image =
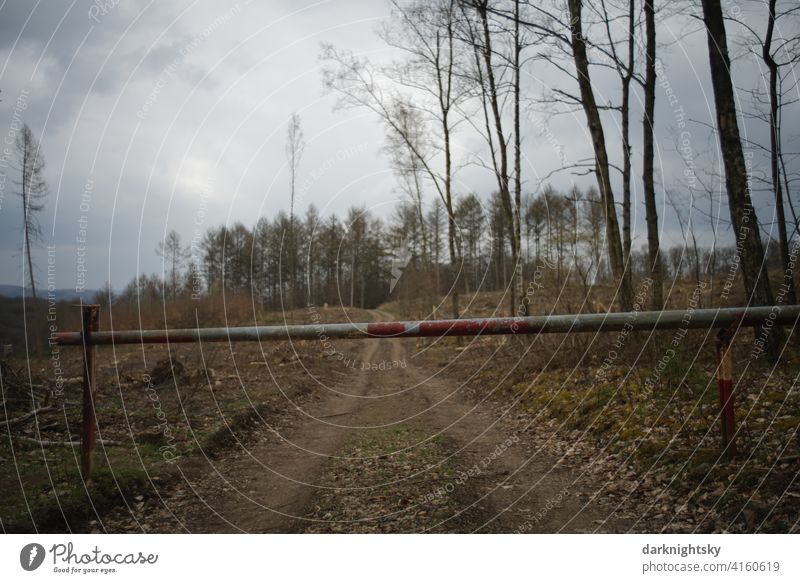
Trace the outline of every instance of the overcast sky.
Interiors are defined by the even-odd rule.
[[[349,205],[364,204],[386,217],[400,195],[382,149],[384,143],[381,125],[365,111],[333,111],[335,97],[323,93],[320,75],[320,43],[327,42],[383,62],[393,56],[373,32],[389,15],[388,3],[378,0],[231,2],[196,1],[142,2],[124,1],[13,0],[0,3],[0,128],[5,148],[21,121],[28,123],[41,142],[51,194],[41,218],[44,242],[37,252],[37,281],[46,287],[46,245],[56,246],[56,288],[76,287],[77,240],[86,230],[86,287],[97,288],[108,280],[119,290],[136,272],[161,272],[161,262],[153,251],[166,232],[175,228],[188,244],[196,229],[240,221],[248,226],[289,206],[284,148],[287,121],[294,111],[300,115],[307,144],[300,171],[299,209],[312,202],[325,214],[344,214]],[[668,83],[686,114],[695,155],[714,148],[705,125],[714,122],[704,33],[682,15],[660,22],[659,37],[672,45],[662,53],[664,67],[659,81]],[[592,154],[582,113],[546,117],[531,107],[525,110],[524,142],[526,189],[531,191],[565,159],[573,163]],[[0,284],[21,284],[21,203],[14,193],[15,170],[5,166],[0,197]],[[684,168],[674,146],[680,132],[664,86],[658,92],[659,177],[663,186],[677,187]],[[458,173],[458,193],[472,190],[485,197],[492,191],[493,177],[479,168],[469,166]],[[456,134],[456,158],[463,161],[482,146],[479,138],[465,129]],[[747,57],[737,67],[739,85],[751,88],[758,80],[757,60]],[[618,97],[618,78],[597,78],[598,99],[603,103]],[[547,71],[532,69],[525,85],[534,94],[557,80],[547,78]],[[662,207],[665,243],[676,242],[679,233],[672,211]],[[636,180],[636,246],[644,241],[643,205]],[[755,195],[762,222],[769,222],[773,209],[768,194]],[[635,175],[641,174],[638,156],[641,131],[637,112],[633,122]],[[591,182],[562,172],[549,181],[567,189],[573,179],[584,185]],[[612,118],[607,118],[607,136],[612,153],[619,149]],[[756,140],[764,130],[754,123],[748,130]],[[789,139],[794,137],[793,123],[785,123]]]

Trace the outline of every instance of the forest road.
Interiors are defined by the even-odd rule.
[[[384,339],[371,341],[332,341],[331,367],[339,367],[335,383],[320,383],[309,375],[310,397],[294,403],[286,401],[286,412],[279,421],[263,419],[248,441],[213,459],[202,455],[180,467],[182,482],[149,500],[145,530],[152,532],[215,532],[286,533],[313,532],[502,532],[507,533],[626,532],[632,523],[599,501],[583,495],[575,485],[581,470],[541,448],[539,431],[522,430],[496,402],[467,397],[460,383],[447,377],[415,339]],[[113,532],[132,519],[126,509],[118,509],[103,522],[106,530]],[[390,314],[373,310],[376,320],[389,320]]]

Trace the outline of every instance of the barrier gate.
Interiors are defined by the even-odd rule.
[[[204,342],[256,342],[315,339],[322,335],[332,338],[355,339],[506,335],[532,335],[556,333],[581,333],[623,331],[652,331],[670,329],[719,329],[716,339],[717,359],[717,380],[720,409],[721,444],[723,455],[734,456],[736,429],[733,402],[733,365],[729,344],[737,328],[794,325],[800,317],[800,305],[684,310],[565,315],[360,323],[326,324],[151,330],[99,331],[99,305],[82,305],[82,330],[78,332],[61,332],[54,335],[54,344],[81,346],[83,350],[83,383],[81,449],[81,470],[85,480],[90,478],[95,441],[96,419],[94,403],[95,385],[95,347],[99,345],[191,343]]]

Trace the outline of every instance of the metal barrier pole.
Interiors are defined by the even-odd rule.
[[[735,437],[736,429],[734,408],[733,381],[733,363],[730,349],[731,339],[731,328],[723,328],[718,331],[716,342],[718,367],[717,366],[717,379],[720,407],[721,437],[721,448],[724,456],[729,459],[733,458],[736,453]]]
[[[95,367],[95,346],[99,344],[153,344],[168,343],[311,340],[323,337],[353,339],[499,335],[604,332],[627,330],[651,330],[702,328],[706,329],[721,328],[717,337],[718,381],[723,452],[729,458],[735,455],[735,422],[733,402],[732,358],[729,350],[732,331],[737,328],[760,326],[769,319],[775,325],[796,325],[800,318],[800,305],[740,307],[696,310],[688,321],[685,310],[639,312],[635,320],[631,321],[631,313],[575,314],[506,318],[489,318],[442,320],[295,325],[153,330],[113,330],[99,331],[99,305],[83,306],[83,332],[58,332],[54,340],[60,345],[83,345],[84,355],[83,433],[81,447],[82,469],[86,479],[91,473],[91,459],[94,448],[96,423],[94,403]]]
[[[742,326],[760,326],[769,318],[775,325],[794,325],[800,318],[800,305],[741,308],[697,309],[688,321],[686,310],[638,312],[632,321],[630,312],[594,314],[570,314],[511,318],[467,318],[456,320],[401,321],[397,322],[349,322],[345,324],[317,324],[154,330],[103,330],[92,335],[92,344],[148,344],[205,342],[276,341],[308,339],[317,340],[321,337],[354,339],[385,338],[502,335],[597,332],[602,331],[675,329],[692,328],[714,329],[733,325]],[[82,335],[76,332],[59,332],[54,337],[59,345],[83,345]]]
[[[94,403],[96,361],[95,356],[96,347],[91,341],[92,333],[99,331],[99,305],[82,305],[83,371],[82,433],[81,438],[81,470],[83,478],[86,482],[91,479],[95,441],[96,419]]]

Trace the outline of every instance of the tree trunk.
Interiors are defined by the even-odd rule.
[[[31,232],[32,226],[31,207],[31,194],[28,188],[31,182],[32,177],[28,175],[28,169],[32,164],[28,161],[31,154],[32,144],[26,140],[23,149],[21,192],[23,204],[23,212],[25,248],[25,254],[28,265],[32,296],[34,300],[34,307],[37,297],[33,267],[31,247]],[[24,134],[26,138],[28,134]]]
[[[454,34],[452,11],[454,10],[454,0],[451,0],[448,10],[446,48],[448,52],[447,66],[442,68],[437,61],[437,74],[439,102],[444,143],[445,166],[444,189],[445,203],[448,220],[448,242],[451,268],[453,272],[453,283],[451,293],[453,318],[457,320],[460,316],[459,287],[460,266],[458,262],[457,243],[457,228],[452,195],[452,160],[449,115],[452,104],[452,94],[454,46],[453,48]]]
[[[786,289],[786,304],[797,304],[793,273],[789,266],[791,260],[788,241],[779,162],[781,145],[779,119],[778,76],[778,66],[771,54],[771,48],[775,22],[776,0],[769,0],[769,12],[767,29],[763,46],[763,59],[769,71],[769,95],[770,111],[769,116],[770,138],[771,171],[775,202],[780,249],[784,280],[783,284]]]
[[[416,160],[414,160],[414,167],[413,171],[416,201],[417,219],[419,223],[422,240],[422,257],[423,269],[428,273],[430,269],[430,264],[429,247],[427,229],[422,203],[422,187],[420,180],[419,169],[417,168]]]
[[[595,173],[605,209],[609,260],[614,278],[619,282],[620,303],[622,310],[630,310],[632,306],[632,290],[630,272],[624,259],[610,175],[609,162],[599,110],[596,103],[589,73],[589,67],[585,41],[582,29],[582,0],[568,0],[571,23],[571,43],[583,108],[586,115],[595,155]]]
[[[478,12],[481,19],[483,37],[483,58],[485,63],[487,80],[486,85],[483,89],[488,92],[492,113],[495,132],[497,136],[497,146],[500,159],[499,169],[496,166],[496,175],[506,221],[511,234],[509,238],[511,250],[511,260],[514,270],[512,274],[513,280],[510,286],[510,315],[514,315],[517,310],[517,290],[516,280],[520,275],[517,268],[519,261],[518,239],[516,235],[516,229],[515,212],[511,198],[508,165],[508,152],[507,143],[503,129],[500,100],[493,67],[492,56],[493,52],[487,12],[487,3],[483,2],[478,5]]]
[[[350,286],[350,299],[349,304],[351,307],[355,307],[354,298],[355,289],[356,267],[356,252],[354,247],[351,253],[351,263]]]
[[[747,169],[737,123],[733,86],[731,76],[726,34],[720,0],[702,0],[707,37],[711,77],[714,93],[719,139],[725,171],[729,206],[733,228],[748,305],[773,305],[774,299],[766,270],[764,249],[759,233],[759,224],[750,198]],[[776,360],[782,336],[782,331],[778,328],[767,329],[762,327],[759,337],[765,339],[765,353],[770,360]]]
[[[450,145],[450,129],[448,123],[447,113],[444,114],[442,125],[443,124],[445,161],[445,187],[446,209],[448,220],[448,243],[451,267],[453,271],[453,283],[451,291],[452,307],[453,318],[457,320],[460,316],[459,293],[459,282],[460,266],[458,262],[456,249],[457,245],[456,236],[456,231],[457,227],[452,202],[452,165]]]
[[[635,23],[634,18],[635,0],[630,0],[629,4],[628,25],[628,52],[625,72],[622,78],[622,94],[621,115],[622,137],[623,175],[623,192],[622,215],[623,220],[622,233],[623,254],[627,263],[631,261],[631,157],[630,132],[630,88],[634,70],[634,43]]]
[[[32,297],[34,300],[34,310],[36,306],[35,301],[37,298],[35,279],[33,269],[30,234],[29,220],[27,207],[26,206],[25,215],[25,248],[28,266]]]
[[[652,282],[652,309],[659,310],[664,308],[663,291],[663,265],[661,259],[654,177],[654,128],[656,77],[656,32],[654,0],[644,0],[646,46],[646,69],[644,91],[643,144],[643,182],[646,216],[649,266]]]
[[[515,183],[514,204],[513,237],[515,241],[516,255],[514,276],[515,294],[519,302],[516,312],[512,312],[511,316],[528,316],[528,300],[525,296],[523,263],[521,249],[521,147],[520,124],[520,57],[522,48],[520,38],[519,11],[519,0],[515,0],[514,8],[515,12],[514,27],[514,167]]]

